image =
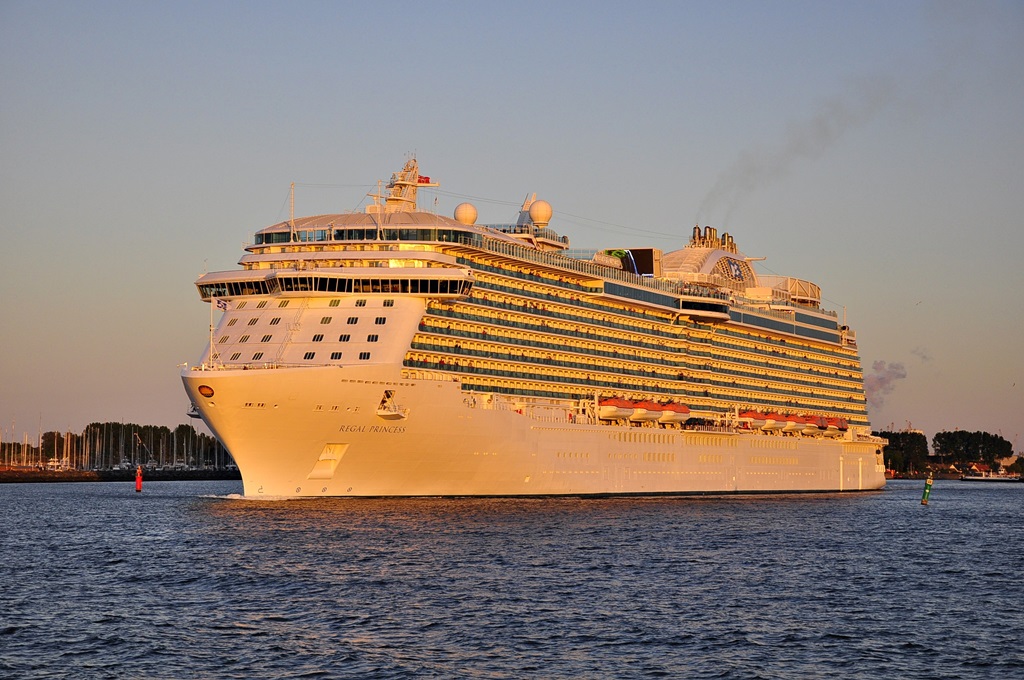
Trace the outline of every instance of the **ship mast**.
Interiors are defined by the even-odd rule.
[[[415,158],[411,158],[400,172],[393,174],[387,186],[389,191],[387,196],[383,196],[379,187],[377,193],[367,194],[373,199],[374,204],[366,207],[367,214],[387,214],[399,212],[413,212],[417,210],[417,189],[424,187],[438,187],[439,183],[431,182],[430,177],[418,174],[418,163]],[[384,204],[380,205],[383,198]]]
[[[290,196],[289,201],[290,211],[289,215],[290,239],[295,242],[296,237],[294,221],[294,190],[295,184],[293,181],[290,185]]]

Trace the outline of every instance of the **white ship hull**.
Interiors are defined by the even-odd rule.
[[[398,369],[378,365],[363,367],[317,367],[262,370],[183,371],[185,387],[204,420],[232,454],[242,474],[245,495],[254,497],[679,494],[767,493],[857,491],[880,489],[886,482],[878,443],[795,435],[691,430],[669,427],[582,423],[565,411],[501,397],[465,394],[456,382],[404,379]],[[396,409],[378,411],[385,390],[393,391]],[[213,389],[212,398],[201,395],[199,385]]]

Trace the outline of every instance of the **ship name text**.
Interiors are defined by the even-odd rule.
[[[405,426],[365,425],[342,425],[339,429],[340,432],[380,434],[401,434],[405,432]]]

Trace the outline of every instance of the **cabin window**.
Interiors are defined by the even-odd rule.
[[[270,324],[271,325],[276,325],[281,321],[281,317],[275,317],[271,319]]]
[[[356,317],[349,317],[347,320],[347,324],[352,325],[357,324],[360,318]]]
[[[376,317],[375,322],[376,325],[384,325],[386,322],[386,317]]]
[[[315,352],[306,352],[304,356],[305,361],[306,360],[312,360],[315,356]]]
[[[237,318],[233,318],[228,322],[227,326],[229,327],[235,325],[238,319]]]
[[[367,336],[367,342],[377,342],[379,337],[377,334],[372,334]]]
[[[323,339],[324,335],[322,334],[315,334],[312,341],[315,342],[321,342]]]
[[[262,352],[258,352],[253,355],[252,359],[253,361],[257,361],[259,360],[263,357],[263,353]]]
[[[339,342],[349,342],[350,340],[350,335],[348,334],[343,334],[339,336]]]
[[[253,317],[255,318],[250,319],[248,323],[249,327],[255,325],[258,321],[258,317]]]
[[[333,317],[329,316],[326,316],[321,318],[320,322],[323,326],[324,325],[331,323]]]
[[[331,355],[331,360],[340,360],[342,357],[342,352],[332,352]]]
[[[359,357],[360,360],[368,360],[370,357],[370,352],[360,352]]]
[[[272,338],[272,335],[264,335],[261,340],[263,343],[270,342]]]

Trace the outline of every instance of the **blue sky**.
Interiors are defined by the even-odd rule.
[[[510,221],[525,194],[535,192],[554,206],[553,226],[579,247],[655,246],[667,251],[684,245],[695,222],[731,232],[746,255],[767,257],[761,271],[811,279],[856,331],[871,389],[874,427],[987,430],[1024,447],[1024,217],[1024,4],[1010,2],[290,3],[2,2],[0,8],[0,284],[3,326],[0,359],[0,424],[6,440],[40,428],[79,431],[92,420],[122,420],[173,426],[187,419],[177,364],[196,361],[207,339],[208,307],[200,302],[192,282],[201,271],[233,268],[254,231],[287,217],[288,183],[297,182],[297,215],[360,209],[365,192],[416,153],[424,173],[442,182],[436,205],[445,214],[471,195],[484,223]]]

